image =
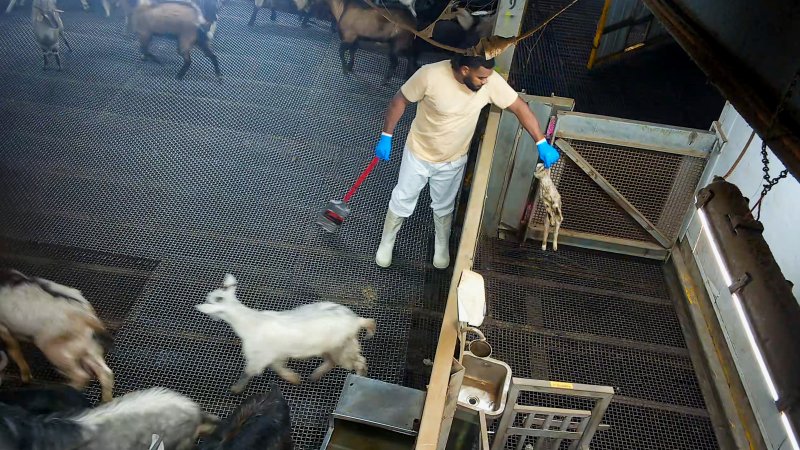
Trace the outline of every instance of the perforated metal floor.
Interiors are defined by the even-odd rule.
[[[411,307],[435,303],[432,297],[449,278],[432,269],[432,223],[425,192],[415,215],[402,227],[392,269],[380,270],[373,261],[391,188],[397,177],[400,152],[397,148],[390,163],[381,163],[351,202],[353,212],[338,235],[323,235],[312,222],[330,198],[340,198],[370,158],[388,100],[400,86],[400,77],[382,87],[386,56],[359,50],[353,75],[342,75],[338,58],[338,40],[323,21],[302,29],[296,16],[282,13],[275,23],[262,11],[255,28],[247,28],[251,2],[233,0],[222,8],[215,46],[225,80],[215,84],[210,63],[198,51],[183,83],[173,79],[181,63],[172,41],[155,40],[152,48],[164,65],[140,62],[134,38],[123,35],[122,18],[80,11],[78,1],[60,0],[59,5],[74,52],[64,54],[64,71],[44,71],[29,25],[29,6],[0,17],[0,208],[0,263],[80,288],[116,332],[116,347],[108,359],[116,375],[116,394],[160,384],[189,395],[210,412],[226,416],[243,398],[227,391],[245,365],[234,334],[225,323],[214,322],[194,309],[229,271],[238,277],[240,300],[255,308],[286,309],[323,298],[346,304],[361,315],[378,319],[378,335],[363,342],[371,377],[400,384],[414,377],[406,373],[407,348],[412,326],[440,329],[437,322],[412,321]],[[319,382],[295,386],[279,383],[292,408],[293,431],[298,449],[318,449],[347,372],[339,368]],[[265,390],[276,375],[270,371],[252,381],[246,394]],[[39,357],[33,375],[44,380],[58,378]],[[292,364],[306,379],[320,359]],[[395,140],[403,143],[411,119],[411,112],[401,122]],[[88,393],[97,400],[96,385]]]
[[[616,393],[603,421],[612,429],[596,433],[592,449],[681,450],[718,449],[712,426],[677,317],[668,294],[661,263],[561,246],[557,252],[543,252],[531,242],[522,247],[510,242],[486,239],[479,243],[475,267],[485,278],[489,315],[482,328],[494,349],[493,356],[508,363],[517,377],[613,386]],[[592,409],[587,405],[555,396],[527,399],[541,406],[581,409]]]

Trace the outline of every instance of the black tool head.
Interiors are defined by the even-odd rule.
[[[325,231],[329,233],[333,233],[337,231],[351,211],[349,206],[344,202],[340,200],[331,200],[328,205],[328,207],[317,217],[316,224],[318,225]]]

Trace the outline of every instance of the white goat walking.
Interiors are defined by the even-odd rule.
[[[209,293],[204,304],[195,305],[197,309],[214,319],[226,321],[241,339],[243,353],[246,359],[246,368],[240,378],[230,389],[235,393],[241,393],[251,378],[262,373],[269,366],[283,379],[294,384],[300,384],[300,375],[285,366],[288,358],[305,359],[317,356],[323,357],[324,361],[311,375],[312,382],[318,380],[337,365],[349,370],[355,370],[360,376],[367,373],[366,359],[362,355],[358,336],[361,329],[366,329],[368,338],[374,334],[376,327],[376,320],[359,317],[347,307],[331,302],[321,302],[305,305],[286,311],[262,311],[254,310],[240,303],[236,296],[237,281],[232,274],[225,274],[222,287]]]
[[[543,163],[537,163],[535,174],[536,179],[538,179],[540,184],[540,194],[546,210],[546,216],[544,220],[544,228],[542,242],[542,250],[546,250],[550,227],[554,226],[553,241],[553,250],[557,251],[558,245],[558,234],[563,218],[560,195],[550,175],[550,168],[545,169]]]
[[[53,55],[59,71],[62,67],[60,53],[60,40],[63,39],[67,48],[71,53],[71,48],[64,34],[64,26],[60,16],[61,11],[57,9],[55,0],[34,0],[32,10],[32,21],[34,33],[36,39],[42,52],[44,62],[43,69],[46,69],[48,65],[48,55]]]
[[[22,382],[30,382],[32,378],[29,367],[21,351],[18,339],[31,340],[57,369],[70,380],[70,386],[82,390],[91,378],[97,377],[102,388],[102,401],[111,401],[114,381],[113,373],[104,360],[104,344],[110,345],[110,336],[92,307],[79,290],[58,284],[45,279],[28,277],[15,270],[0,270],[0,337],[5,343],[9,355],[19,367]]]

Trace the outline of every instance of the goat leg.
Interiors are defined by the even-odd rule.
[[[248,26],[254,26],[256,19],[257,14],[260,8],[258,6],[254,6],[253,11],[250,18],[248,22]]]
[[[87,355],[83,362],[94,374],[97,378],[101,386],[102,392],[101,400],[104,402],[110,402],[113,398],[114,374],[102,358],[98,358],[92,355]]]
[[[157,64],[161,64],[159,60],[149,50],[149,46],[151,39],[150,35],[146,37],[140,37],[140,49],[142,60],[151,60],[157,63]]]
[[[104,10],[106,17],[110,17],[111,12],[109,0],[102,0],[102,6]]]
[[[305,11],[301,16],[302,18],[301,23],[301,27],[307,27],[311,17],[311,12],[309,11]]]
[[[211,61],[214,68],[215,74],[218,82],[222,83],[222,77],[217,56],[213,52],[209,46],[207,40],[203,39],[198,42],[198,46],[206,57]]]
[[[235,384],[230,387],[231,391],[235,394],[241,394],[245,389],[250,380],[254,377],[262,373],[265,366],[249,364],[249,362],[246,366],[244,371],[240,377]]]
[[[346,74],[348,73],[348,67],[346,55],[349,44],[342,42],[339,49],[340,58],[342,65],[342,69],[345,75]]]
[[[546,212],[544,220],[544,227],[543,234],[541,250],[546,250],[550,225],[550,219],[549,212]]]
[[[48,53],[47,51],[43,51],[42,53],[43,59],[43,65],[42,70],[47,70],[48,64],[48,59],[47,57]]]
[[[19,343],[5,326],[0,325],[0,338],[5,344],[9,355],[17,365],[19,369],[21,378],[24,383],[30,383],[32,380],[30,369],[20,348]]]
[[[282,378],[288,382],[294,384],[300,384],[300,375],[289,368],[285,366],[285,361],[282,361],[273,363],[270,367]]]
[[[560,227],[562,220],[558,217],[556,220],[554,232],[553,237],[553,250],[557,252],[558,244],[558,236]]]
[[[57,64],[57,70],[60,71],[62,70],[62,66],[60,58],[60,55],[58,51],[56,51],[53,53]]]
[[[84,11],[88,11],[90,8],[88,1],[89,0],[80,0],[80,2]]]
[[[192,62],[191,57],[189,51],[183,52],[184,65],[183,63],[183,65],[176,76],[176,79],[180,81],[184,77],[188,70]]]
[[[274,5],[271,9],[270,20],[272,21],[276,21],[277,17],[276,11],[274,7]]]
[[[316,368],[310,376],[310,380],[315,382],[319,380],[326,374],[336,366],[336,364],[330,356],[330,355],[323,355],[324,360],[322,364]]]
[[[398,63],[398,59],[397,55],[391,46],[388,54],[389,64],[383,83],[384,85],[388,84],[391,80],[396,70]]]
[[[64,43],[67,49],[70,53],[72,53],[72,49],[68,41],[64,32],[62,31],[60,34],[60,36]]]
[[[250,380],[253,376],[248,374],[247,372],[244,372],[236,382],[232,385],[230,389],[232,393],[237,394],[241,394],[245,389]]]
[[[351,43],[349,48],[350,52],[350,57],[348,63],[348,72],[352,72],[354,66],[355,54],[357,49],[358,43],[358,41],[354,41],[356,42]]]

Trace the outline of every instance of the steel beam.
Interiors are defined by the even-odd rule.
[[[643,0],[646,5],[725,97],[757,132],[793,175],[800,181],[800,123],[786,114],[779,116],[771,127],[773,115],[780,100],[758,75],[745,67],[738,58],[727,50],[696,20],[681,7],[679,2],[672,0]],[[717,3],[724,4],[724,0],[713,0]],[[767,22],[762,26],[770,26]]]

